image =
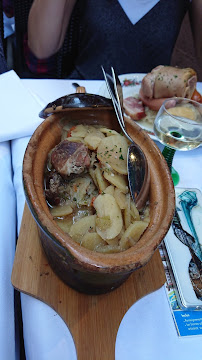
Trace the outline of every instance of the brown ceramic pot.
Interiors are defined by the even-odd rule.
[[[175,197],[173,184],[167,164],[159,149],[150,137],[133,121],[127,120],[127,129],[130,135],[143,150],[147,158],[151,174],[150,193],[150,224],[139,241],[132,247],[124,252],[112,254],[101,254],[86,249],[75,242],[56,225],[49,211],[44,194],[44,169],[48,153],[60,140],[62,126],[69,121],[84,124],[102,124],[111,128],[120,130],[112,107],[108,106],[100,108],[69,108],[56,113],[48,117],[36,130],[30,140],[25,153],[23,167],[23,180],[26,200],[39,229],[41,242],[49,262],[56,274],[67,284],[78,291],[90,294],[98,294],[110,291],[121,285],[133,271],[145,265],[150,259],[169,229],[173,215],[175,203]]]

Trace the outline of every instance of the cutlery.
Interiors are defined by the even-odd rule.
[[[73,81],[72,86],[73,86],[76,88],[81,86],[77,83],[74,82]]]
[[[86,91],[85,87],[81,86],[77,83],[73,82],[72,85],[73,86],[76,88],[76,93],[86,93]]]
[[[125,135],[131,142],[131,143],[128,149],[127,159],[128,175],[128,180],[130,192],[132,198],[135,203],[138,210],[141,210],[145,204],[148,198],[149,189],[150,185],[150,175],[147,161],[145,156],[143,152],[137,144],[135,144],[127,132],[125,126],[123,108],[123,99],[122,88],[118,77],[115,73],[114,69],[112,67],[112,73],[113,77],[106,73],[103,67],[101,67],[103,72],[107,88],[111,98],[118,121],[122,130]]]

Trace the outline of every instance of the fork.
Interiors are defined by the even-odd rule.
[[[137,144],[135,144],[127,132],[125,126],[123,108],[123,99],[122,88],[119,79],[112,67],[112,72],[113,78],[108,74],[107,74],[102,65],[102,69],[104,76],[107,88],[110,95],[119,124],[123,132],[126,136],[131,142],[131,144],[128,149],[127,159],[128,175],[128,180],[130,191],[131,196],[137,207],[140,211],[146,203],[148,197],[150,182],[150,175],[148,166],[147,161],[143,152]]]

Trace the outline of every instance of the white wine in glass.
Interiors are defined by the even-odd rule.
[[[202,104],[192,100],[185,98],[178,98],[176,97],[165,100],[157,114],[154,124],[154,131],[156,136],[165,146],[163,153],[168,163],[170,170],[172,166],[172,160],[176,149],[183,151],[191,150],[197,148],[202,142]]]

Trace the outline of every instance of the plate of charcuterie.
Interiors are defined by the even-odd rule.
[[[135,73],[133,74],[125,74],[119,75],[119,79],[121,83],[123,92],[124,101],[125,103],[125,99],[131,98],[139,99],[139,93],[141,85],[142,80],[143,78],[146,74],[139,73]],[[157,113],[156,111],[153,111],[146,107],[145,110],[145,116],[140,119],[141,120],[136,120],[138,123],[151,137],[152,138],[156,140],[156,138],[153,131],[153,125],[155,117]],[[99,95],[109,98],[110,98],[110,96],[106,87],[105,83],[100,87],[99,91]],[[125,116],[129,116],[126,113]]]
[[[123,104],[125,116],[128,116],[139,124],[154,140],[158,140],[155,136],[153,129],[154,121],[158,111],[164,101],[169,98],[174,97],[189,98],[201,103],[202,101],[202,97],[196,88],[197,84],[197,75],[194,69],[190,68],[181,68],[170,66],[159,65],[147,74],[138,73],[130,74],[123,74],[118,76],[121,83],[123,92]],[[99,90],[99,95],[101,95],[110,98],[105,82]]]

